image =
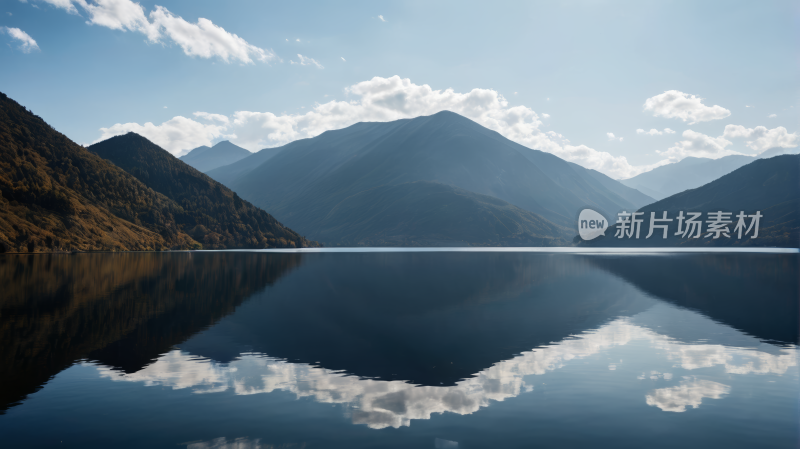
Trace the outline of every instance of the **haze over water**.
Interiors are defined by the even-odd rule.
[[[800,428],[798,353],[799,254],[576,254],[492,252],[369,252],[335,253],[210,252],[2,256],[0,262],[3,291],[0,301],[0,434],[6,447],[180,447],[193,448],[340,447],[632,447],[797,447]]]

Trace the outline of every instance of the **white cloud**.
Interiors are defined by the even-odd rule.
[[[678,118],[685,122],[690,120],[689,124],[720,119],[730,116],[730,111],[718,105],[708,106],[702,104],[702,98],[691,95],[675,90],[670,90],[663,93],[647,99],[644,104],[644,110],[652,111],[655,116],[670,118]]]
[[[342,61],[346,62],[346,59],[342,57],[341,56]]]
[[[731,124],[726,126],[723,135],[727,139],[740,138],[745,139],[747,147],[759,153],[775,147],[788,148],[792,148],[797,147],[800,143],[800,139],[797,133],[788,133],[787,129],[783,127],[778,127],[771,129],[762,126],[758,126],[754,128],[746,128],[740,125],[733,125]]]
[[[296,64],[304,66],[315,66],[320,69],[324,68],[319,62],[313,59],[308,57],[304,57],[303,55],[299,54],[297,54],[298,58],[299,58],[299,62],[294,61],[290,61],[291,64]]]
[[[140,32],[146,36],[150,42],[158,42],[160,37],[159,26],[148,21],[142,6],[129,0],[95,0],[94,4],[83,0],[75,0],[75,2],[88,13],[89,17],[88,24],[103,26],[115,30]]]
[[[721,383],[705,380],[682,381],[678,386],[667,388],[657,389],[646,396],[646,403],[651,406],[655,406],[664,411],[673,412],[682,412],[686,411],[686,406],[690,406],[694,408],[698,408],[704,398],[719,399],[730,392],[730,387]]]
[[[773,114],[775,113],[771,114],[767,117],[770,118],[776,118],[777,116],[777,114]]]
[[[25,32],[18,28],[4,27],[0,27],[0,32],[5,32],[14,39],[20,42],[19,49],[24,53],[29,53],[34,50],[40,50],[39,46],[34,39]]]
[[[632,176],[670,162],[666,160],[644,166],[632,166],[624,156],[616,156],[582,145],[573,145],[564,136],[553,131],[544,132],[538,128],[542,123],[538,114],[526,106],[509,106],[508,101],[495,90],[477,88],[465,93],[456,92],[452,89],[436,90],[427,85],[416,85],[410,80],[395,76],[387,78],[378,77],[352,85],[345,91],[351,99],[347,101],[332,101],[315,105],[310,111],[298,114],[246,111],[237,111],[230,118],[229,124],[214,132],[235,134],[234,143],[252,151],[280,146],[298,139],[314,137],[325,131],[339,129],[364,121],[382,122],[428,115],[447,110],[460,114],[525,146],[554,154],[564,159],[601,172],[618,179]],[[185,136],[192,132],[176,133],[176,142],[169,144],[169,148],[179,152],[197,147],[196,140],[187,141]],[[196,122],[185,124],[194,128]],[[117,127],[137,124],[117,125]],[[112,127],[105,130],[119,129]]]
[[[652,136],[657,135],[661,135],[664,133],[655,129],[650,129],[649,131],[645,131],[642,129],[637,129],[636,132],[640,135],[648,135]]]
[[[244,63],[252,63],[254,58],[259,61],[266,62],[278,58],[271,50],[262,49],[248,43],[237,35],[229,33],[206,18],[199,18],[197,24],[192,24],[179,17],[172,15],[165,7],[157,6],[155,10],[150,13],[150,17],[161,30],[182,48],[187,55],[198,56],[205,58],[218,57],[228,63],[232,59]]]
[[[684,140],[677,142],[674,146],[662,151],[656,150],[657,153],[668,158],[673,161],[677,161],[687,157],[701,157],[715,159],[730,155],[739,154],[743,154],[735,151],[726,149],[726,147],[732,143],[723,136],[714,138],[691,130],[685,130],[682,135]]]
[[[101,128],[101,137],[93,143],[130,132],[134,132],[145,137],[174,155],[179,156],[196,147],[205,145],[211,146],[212,140],[220,137],[235,138],[235,134],[224,134],[227,125],[204,124],[181,116],[177,116],[157,126],[149,122],[142,125],[135,123],[116,124],[107,128]],[[217,114],[208,114],[215,116]]]
[[[52,5],[77,15],[76,5],[80,6],[89,16],[87,23],[101,26],[116,30],[138,32],[144,34],[151,43],[172,42],[181,47],[185,54],[205,58],[219,58],[226,62],[237,61],[244,64],[250,64],[255,60],[266,62],[279,59],[272,50],[260,48],[249,43],[235,34],[230,33],[205,18],[199,18],[197,23],[191,23],[178,16],[174,15],[164,7],[158,6],[147,16],[143,7],[139,4],[129,0],[43,0]]]
[[[386,22],[386,19],[381,15],[378,16],[378,17],[382,22]]]
[[[72,0],[41,0],[55,7],[66,10],[68,13],[78,15],[78,11],[72,3]],[[27,1],[23,1],[23,3],[27,3]]]
[[[749,108],[754,107],[750,105],[747,105],[744,107]]]
[[[547,119],[551,118],[550,117],[550,115],[546,113],[543,113],[542,116],[542,118]]]
[[[673,130],[669,128],[665,128],[663,132],[666,134],[674,134],[677,133]]]
[[[225,124],[229,123],[229,119],[227,116],[219,114],[212,114],[205,112],[195,112],[192,114],[196,117],[205,119],[211,121],[217,121]]]

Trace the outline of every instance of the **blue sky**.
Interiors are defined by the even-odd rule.
[[[243,1],[236,2],[95,0],[7,0],[0,5],[0,89],[77,142],[88,144],[121,132],[137,131],[179,156],[194,147],[228,139],[253,151],[365,120],[383,121],[452,109],[527,146],[544,150],[620,179],[687,156],[720,157],[730,154],[756,154],[775,147],[798,147],[798,27],[800,7],[796,1],[744,2],[637,1],[493,2],[365,2],[333,3]]]

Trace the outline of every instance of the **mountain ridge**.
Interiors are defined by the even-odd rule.
[[[700,187],[683,191],[638,210],[644,213],[640,239],[614,237],[617,230],[616,224],[606,230],[605,235],[590,241],[580,241],[579,236],[574,239],[582,246],[636,247],[655,246],[747,246],[800,248],[800,155],[782,155],[769,158],[756,160]],[[703,230],[699,239],[676,237],[677,225],[676,218],[680,212],[702,212]],[[708,212],[730,212],[729,237],[708,238]],[[755,239],[743,232],[741,240],[734,231],[737,221],[736,215],[741,212],[751,216],[760,211],[759,235]],[[658,238],[663,231],[657,229],[654,238],[646,239],[651,212],[656,213],[656,218],[661,218],[664,211],[673,221],[668,223],[667,239]],[[745,224],[750,225],[749,217]]]
[[[327,131],[316,137],[293,142],[264,154],[257,153],[236,163],[210,171],[209,175],[228,186],[253,203],[271,211],[284,223],[313,238],[323,231],[325,217],[342,201],[359,193],[380,186],[390,186],[419,181],[439,182],[480,195],[489,195],[544,218],[559,227],[569,226],[579,210],[586,205],[615,212],[624,208],[635,208],[653,200],[620,184],[615,194],[596,179],[605,175],[587,173],[554,156],[524,147],[455,113],[444,111],[433,115],[387,122],[361,122],[340,130]],[[532,161],[548,159],[548,175]],[[571,180],[581,185],[577,190],[564,180]],[[560,184],[552,179],[556,174],[564,177]],[[608,177],[607,182],[617,183]]]
[[[180,204],[185,212],[177,217],[177,222],[196,240],[209,249],[237,248],[294,247],[316,246],[315,242],[310,242],[284,226],[268,213],[241,199],[238,195],[140,135],[132,132],[121,136],[116,136],[90,146],[89,150],[110,161],[153,189]]]

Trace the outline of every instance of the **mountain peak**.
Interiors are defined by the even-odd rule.
[[[234,163],[252,154],[251,152],[230,142],[229,140],[224,140],[215,144],[211,147],[207,146],[198,147],[179,158],[184,162],[202,172],[207,172],[213,169]]]

